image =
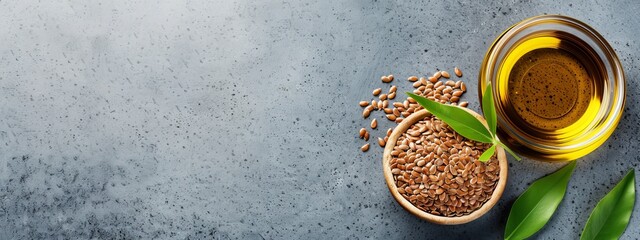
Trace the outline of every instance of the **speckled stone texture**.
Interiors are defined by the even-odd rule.
[[[538,239],[576,239],[596,202],[609,191],[630,167],[638,170],[640,134],[638,93],[640,4],[636,1],[381,1],[27,1],[0,1],[0,239],[210,239],[500,239],[510,207],[517,196],[533,181],[563,165],[510,158],[510,178],[504,196],[490,213],[471,223],[458,226],[439,226],[420,220],[399,207],[388,192],[381,171],[382,150],[377,145],[364,155],[358,150],[364,141],[357,138],[358,129],[370,122],[362,119],[358,101],[371,98],[371,89],[384,86],[378,81],[381,74],[396,74],[400,91],[412,89],[405,77],[460,66],[470,89],[477,89],[476,76],[485,51],[496,36],[513,23],[538,14],[564,14],[581,19],[600,31],[616,49],[628,78],[627,105],[624,116],[614,135],[598,150],[580,160],[566,196],[552,220],[533,238]],[[640,213],[638,203],[623,239],[639,239]],[[478,110],[477,92],[473,90],[464,95],[471,109]],[[381,136],[392,123],[382,120],[372,136]],[[381,111],[372,115],[381,118]]]

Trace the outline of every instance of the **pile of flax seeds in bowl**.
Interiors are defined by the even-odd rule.
[[[499,179],[499,165],[495,155],[486,163],[479,162],[478,158],[491,145],[477,142],[464,138],[439,119],[430,115],[415,123],[398,138],[391,154],[390,167],[398,193],[422,211],[439,216],[451,217],[467,215],[480,208],[491,196]],[[441,103],[467,107],[468,103],[459,100],[467,90],[465,82],[451,80],[452,76],[446,71],[436,71],[431,77],[422,77],[412,76],[407,78],[414,88],[413,93]],[[372,91],[374,99],[370,101],[360,101],[359,105],[364,108],[362,114],[365,119],[369,118],[374,111],[384,111],[386,119],[400,123],[408,116],[423,109],[415,100],[409,97],[402,101],[390,102],[396,98],[398,87],[393,84],[385,94],[380,87]],[[384,147],[393,129],[389,128],[383,138],[378,137],[377,142],[380,147]],[[359,130],[359,137],[368,142],[371,134],[365,127]],[[395,78],[392,74],[380,78],[383,84],[391,84]],[[374,117],[369,126],[372,130],[378,128],[378,120]],[[462,77],[462,71],[456,67],[453,71],[458,78]],[[361,151],[367,152],[371,145],[367,143],[361,147]]]

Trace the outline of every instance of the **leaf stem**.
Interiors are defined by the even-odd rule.
[[[521,158],[517,155],[509,148],[501,142],[496,138],[495,144],[497,144],[501,147],[509,152],[517,161],[521,161]]]

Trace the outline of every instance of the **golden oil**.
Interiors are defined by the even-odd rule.
[[[539,36],[533,35],[523,39],[511,52],[500,68],[500,74],[507,81],[501,81],[502,85],[498,89],[499,100],[497,104],[502,104],[503,111],[511,116],[511,122],[515,128],[520,129],[535,138],[547,139],[568,134],[576,134],[585,129],[585,124],[591,121],[599,111],[599,107],[603,98],[602,62],[598,61],[581,40],[562,35],[562,32],[547,32]]]
[[[625,101],[625,80],[621,65],[612,47],[592,28],[576,19],[557,15],[544,15],[526,19],[514,25],[501,34],[488,50],[481,67],[479,79],[479,96],[483,95],[487,85],[491,84],[498,120],[498,137],[508,146],[520,154],[534,159],[551,161],[560,160],[574,160],[589,153],[605,142],[613,132],[621,117]]]
[[[515,111],[524,122],[534,127],[546,130],[553,130],[565,128],[578,121],[587,109],[591,101],[598,101],[598,98],[592,98],[593,93],[592,89],[594,84],[589,73],[582,63],[585,59],[581,60],[569,52],[561,49],[543,48],[530,51],[516,61],[510,72],[507,92],[508,98],[510,98]]]

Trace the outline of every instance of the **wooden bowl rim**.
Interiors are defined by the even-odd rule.
[[[384,177],[388,187],[392,195],[395,199],[404,209],[418,217],[433,223],[448,225],[464,224],[474,220],[486,214],[499,200],[502,195],[505,188],[508,176],[508,164],[505,152],[500,146],[495,149],[498,156],[500,171],[499,179],[496,187],[489,200],[483,204],[483,206],[470,214],[458,217],[447,217],[434,215],[426,212],[419,209],[410,202],[400,195],[394,182],[390,167],[391,153],[396,143],[398,137],[408,129],[413,124],[427,116],[430,113],[425,109],[412,114],[400,123],[392,132],[385,146],[382,163]],[[480,115],[473,111],[466,108],[462,108],[478,119],[485,125],[487,125],[486,120]]]

